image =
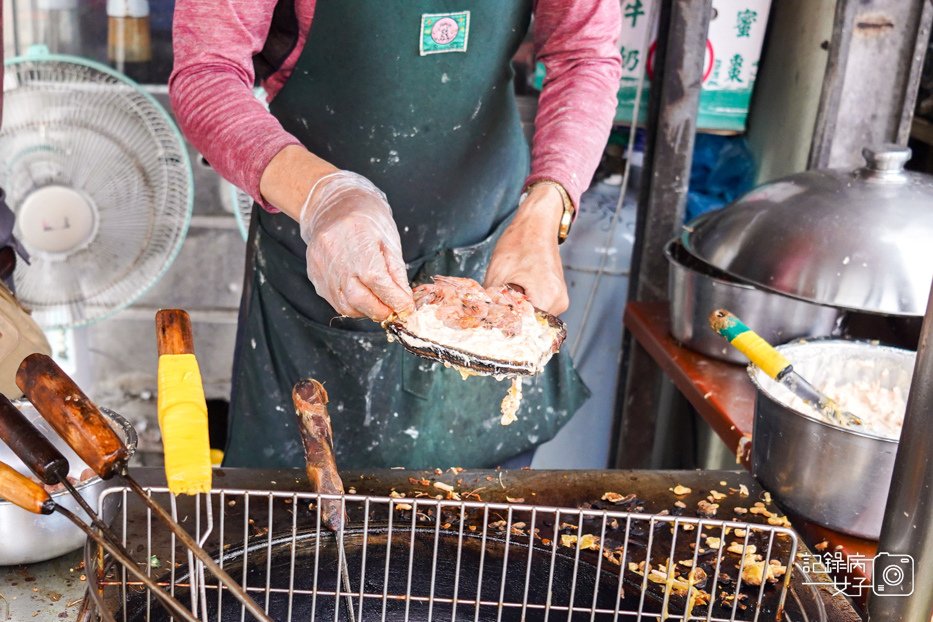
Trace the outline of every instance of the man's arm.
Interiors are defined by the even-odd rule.
[[[267,209],[285,211],[296,219],[309,187],[322,175],[332,172],[334,168],[302,147],[297,139],[284,130],[280,124],[253,95],[254,74],[252,57],[263,48],[277,0],[226,0],[219,2],[205,2],[201,0],[177,0],[173,29],[175,65],[169,83],[172,106],[177,120],[185,135],[223,177],[246,191]]]
[[[342,315],[365,316],[378,320],[409,309],[413,304],[396,226],[383,194],[367,180],[349,172],[342,172],[307,150],[253,97],[253,56],[263,48],[277,0],[177,0],[173,29],[175,64],[170,83],[172,105],[183,132],[221,175],[249,193],[267,209],[281,210],[299,222],[302,238],[307,244],[307,271],[314,288]],[[300,8],[313,11],[313,0],[307,0]]]
[[[604,149],[615,113],[621,70],[621,61],[618,44],[621,19],[619,0],[535,0],[534,41],[537,59],[545,64],[546,75],[536,117],[531,174],[525,185],[544,180],[556,181],[564,187],[575,206],[588,186]]]
[[[525,183],[530,191],[495,247],[485,278],[486,286],[509,284],[521,287],[535,306],[555,314],[566,311],[569,302],[558,246],[558,231],[564,208],[563,196],[554,184],[537,182],[555,182],[562,186],[575,207],[589,183],[603,151],[616,107],[616,95],[621,75],[621,61],[616,41],[620,26],[619,0],[536,0],[534,35],[537,58],[545,63],[547,75],[539,101],[534,142],[531,174]]]

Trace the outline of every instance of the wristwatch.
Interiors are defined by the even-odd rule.
[[[557,182],[549,180],[543,180],[534,183],[527,187],[521,198],[521,202],[526,197],[535,186],[545,184],[553,186],[560,194],[563,204],[563,212],[560,220],[558,232],[558,244],[562,244],[568,238],[572,225],[576,209],[569,195],[561,184]]]

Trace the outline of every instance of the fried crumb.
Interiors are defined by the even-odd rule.
[[[507,502],[514,503],[524,503],[525,499],[522,497],[512,497],[506,496],[506,497]]]
[[[738,506],[733,509],[734,513],[742,515],[748,513],[748,509],[744,507]]]
[[[709,517],[715,516],[720,505],[714,503],[710,503],[705,500],[700,500],[697,505],[697,513],[702,516]]]
[[[747,486],[743,484],[740,484],[739,489],[739,495],[743,497],[748,497],[750,493]]]
[[[710,497],[712,497],[712,501],[719,501],[725,499],[727,495],[716,490],[711,490],[710,493]]]
[[[674,505],[679,508],[684,509],[687,507],[685,503],[679,500],[675,502]]]
[[[814,549],[821,552],[825,551],[828,548],[829,544],[828,540],[824,540],[814,545]]]
[[[580,539],[579,549],[596,550],[600,548],[599,543],[599,539],[595,536],[591,534],[584,534]],[[561,547],[576,548],[578,539],[577,535],[568,534],[562,534],[560,538]]]
[[[733,542],[727,547],[727,552],[733,553],[739,555],[749,555],[753,554],[757,551],[757,547],[754,545],[748,545],[747,547],[741,542]]]
[[[644,575],[645,565],[645,561],[637,562],[629,562],[628,567],[629,571],[640,575]]]
[[[720,538],[716,537],[706,537],[705,542],[706,546],[711,549],[721,549],[723,544]]]
[[[677,496],[681,496],[689,494],[693,491],[691,488],[679,484],[674,487],[669,489],[671,491]]]
[[[776,515],[763,507],[760,507],[756,505],[749,510],[752,514],[765,516],[765,517],[769,518]]]
[[[764,580],[772,581],[784,575],[787,568],[779,563],[771,563],[766,566],[764,561],[759,561],[754,554],[746,554],[743,559],[742,579],[743,583],[753,586],[760,586]]]
[[[445,492],[449,493],[454,491],[454,487],[450,485],[443,482],[434,482],[434,487]]]

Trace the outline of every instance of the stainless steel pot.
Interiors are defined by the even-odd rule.
[[[45,515],[32,514],[4,500],[0,500],[0,565],[12,565],[39,562],[57,557],[81,547],[85,539],[85,534],[63,516],[57,514]],[[29,402],[23,400],[15,403],[62,453],[69,461],[72,476],[77,477],[87,467],[80,459],[50,427]],[[102,407],[101,411],[126,444],[131,455],[135,452],[137,441],[136,431],[129,422],[118,414]],[[93,509],[97,507],[99,497],[109,484],[95,476],[75,486]],[[51,495],[56,503],[70,510],[82,518],[87,518],[74,499],[65,490]],[[0,459],[24,474],[31,475],[29,471],[7,446],[0,442]],[[105,512],[104,520],[109,521],[115,508],[110,508],[109,515]]]
[[[789,406],[790,392],[750,364],[749,375],[758,389],[752,443],[752,472],[786,509],[818,524],[859,537],[876,540],[879,536],[899,440],[849,430],[825,423]],[[824,377],[845,360],[873,360],[879,369],[888,369],[889,373],[883,384],[884,388],[901,387],[906,397],[916,356],[914,352],[862,342],[827,340],[789,344],[778,348],[802,375],[819,387]]]
[[[735,363],[748,363],[748,359],[709,328],[707,316],[713,311],[722,307],[730,310],[772,344],[784,343],[800,337],[830,336],[837,328],[844,311],[834,308],[815,304],[768,292],[737,281],[689,254],[677,238],[667,244],[664,251],[669,262],[669,287],[671,334],[686,347],[711,357]]]
[[[922,317],[925,311],[933,269],[933,176],[904,170],[911,150],[891,144],[862,150],[867,165],[854,171],[825,169],[807,171],[761,185],[723,209],[688,224],[681,238],[688,253],[740,280],[763,289],[810,302],[885,316]]]

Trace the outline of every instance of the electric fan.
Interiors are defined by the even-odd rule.
[[[20,261],[14,276],[18,298],[32,310],[37,322],[45,328],[69,328],[99,320],[131,304],[159,280],[172,263],[183,242],[190,220],[193,201],[193,175],[183,140],[169,115],[154,99],[126,77],[105,66],[77,57],[54,55],[40,49],[5,62],[3,122],[0,132],[0,182],[17,217],[15,233],[31,255],[30,265]]]

